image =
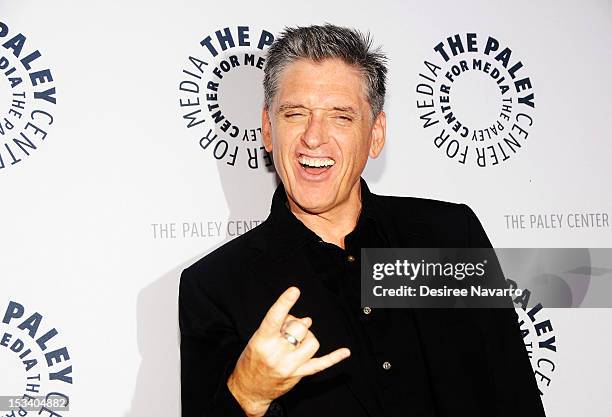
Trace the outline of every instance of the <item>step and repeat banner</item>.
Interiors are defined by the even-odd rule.
[[[271,160],[261,144],[262,77],[267,48],[285,26],[332,23],[368,31],[389,57],[387,145],[381,157],[368,163],[364,176],[373,192],[467,203],[475,210],[495,247],[566,248],[612,247],[612,158],[611,3],[603,0],[572,1],[362,2],[312,0],[307,3],[228,1],[130,1],[84,2],[28,0],[0,0],[0,383],[1,409],[24,394],[42,396],[54,404],[70,403],[64,416],[180,416],[179,351],[177,299],[180,271],[213,249],[259,225],[267,216],[276,180]],[[524,310],[517,305],[521,327],[548,416],[609,416],[612,409],[611,311],[607,309],[556,309]],[[54,415],[40,407],[12,415]]]

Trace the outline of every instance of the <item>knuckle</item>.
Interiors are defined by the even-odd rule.
[[[263,351],[261,344],[254,344],[250,346],[250,352],[252,357],[259,358],[263,358],[264,362],[266,360],[266,356]]]
[[[265,343],[267,341],[260,337],[256,338],[249,343],[250,349],[253,353],[259,357],[261,357],[267,362],[269,358],[269,343]]]
[[[312,346],[314,350],[318,350],[320,347],[320,342],[315,338],[313,338],[312,342]]]
[[[292,374],[291,370],[288,366],[284,365],[278,365],[278,366],[273,367],[275,376],[280,379],[285,379],[289,378]]]
[[[258,329],[253,335],[249,341],[247,345],[253,348],[258,346],[262,344],[264,338],[260,331]]]

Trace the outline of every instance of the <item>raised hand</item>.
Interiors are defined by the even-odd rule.
[[[350,349],[341,348],[321,357],[313,357],[319,348],[319,342],[310,330],[313,321],[308,317],[300,318],[293,317],[289,312],[299,297],[300,291],[295,287],[289,287],[271,307],[241,354],[234,369],[227,382],[228,387],[247,415],[256,417],[263,416],[272,401],[292,389],[302,378],[322,371],[350,356]]]

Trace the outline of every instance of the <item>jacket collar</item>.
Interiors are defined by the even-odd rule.
[[[288,206],[288,199],[284,186],[281,182],[276,189],[273,196],[270,213],[268,219],[272,225],[274,236],[276,243],[273,247],[283,254],[288,250],[294,249],[312,241],[321,241],[322,239],[313,231],[304,225],[290,210]],[[381,217],[374,200],[376,196],[371,192],[364,179],[360,177],[362,207],[356,227],[356,230],[363,223],[367,221],[372,221],[379,226]],[[382,229],[378,227],[379,232]]]

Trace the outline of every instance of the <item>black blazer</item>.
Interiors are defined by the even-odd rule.
[[[268,415],[319,417],[334,415],[383,417],[372,387],[367,367],[350,344],[343,316],[330,291],[315,276],[291,274],[296,264],[305,264],[300,249],[300,239],[282,229],[271,214],[262,224],[214,251],[183,271],[180,284],[179,305],[179,320],[181,335],[182,417],[225,416],[245,416],[225,383],[238,357],[270,307],[284,290],[293,284],[301,289],[301,295],[291,312],[296,316],[309,316],[313,318],[312,330],[320,342],[319,356],[341,347],[349,347],[353,355],[338,364],[316,375],[302,379],[291,391],[275,401],[268,411]],[[540,395],[513,309],[469,310],[420,309],[413,312],[420,335],[438,417],[477,416],[537,417],[544,416]],[[392,247],[492,247],[479,221],[468,206],[424,199],[372,195],[372,200],[383,221]]]

